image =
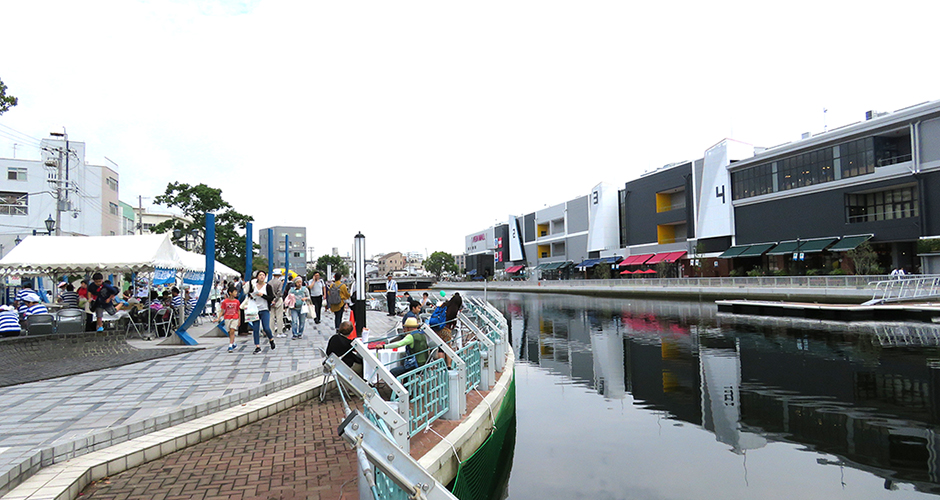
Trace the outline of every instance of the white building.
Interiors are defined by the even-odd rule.
[[[5,249],[12,248],[15,240],[29,235],[46,233],[45,220],[57,218],[57,208],[61,209],[59,232],[63,235],[77,235],[92,236],[121,234],[121,210],[119,202],[119,174],[107,166],[89,165],[85,163],[85,146],[83,142],[69,141],[67,154],[63,140],[43,139],[41,160],[0,158],[0,169],[7,173],[0,178],[0,245]],[[62,166],[62,200],[56,200],[60,162]]]

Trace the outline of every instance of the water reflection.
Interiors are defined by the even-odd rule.
[[[940,379],[940,327],[928,324],[844,323],[720,315],[711,303],[624,300],[540,295],[490,295],[490,300],[508,314],[520,372],[530,365],[560,385],[576,385],[596,394],[596,401],[584,404],[584,426],[592,423],[591,407],[610,409],[612,401],[621,401],[624,409],[620,416],[603,416],[599,423],[619,427],[605,434],[608,439],[624,439],[623,452],[642,453],[645,461],[668,463],[672,460],[697,462],[682,469],[687,481],[705,481],[726,471],[734,483],[714,498],[774,497],[798,483],[807,497],[895,498],[940,492],[940,444],[937,432]],[[638,435],[623,423],[655,418],[708,431],[723,447],[691,446],[677,454],[673,448],[683,443],[664,443],[663,436]],[[614,498],[701,498],[678,488],[615,469],[620,486],[600,488],[598,496]],[[525,481],[526,459],[539,460],[527,452],[524,419],[527,398],[538,397],[518,388],[519,431],[511,484],[527,484],[512,491],[512,498],[528,498],[538,486]],[[748,478],[747,453],[755,449],[768,469],[777,469],[777,477]],[[719,453],[741,456],[741,470],[735,471]],[[564,412],[527,425],[553,426]],[[635,456],[617,457],[617,449],[610,450],[613,459],[631,464]],[[604,450],[605,442],[592,445]],[[551,449],[566,447],[555,442]]]

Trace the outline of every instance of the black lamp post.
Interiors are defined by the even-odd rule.
[[[45,226],[47,230],[47,235],[52,235],[55,229],[56,223],[56,221],[52,218],[50,213],[48,218],[44,221]]]
[[[15,245],[21,244],[22,240],[19,235],[18,235],[16,239],[14,241]]]

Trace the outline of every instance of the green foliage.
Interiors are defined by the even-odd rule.
[[[609,264],[600,264],[594,267],[594,279],[609,279],[611,274],[611,269]]]
[[[444,272],[457,273],[458,269],[453,256],[446,252],[436,251],[431,254],[424,262],[425,269],[434,274],[439,280]]]
[[[839,268],[834,268],[833,270],[828,273],[831,275],[845,275],[846,273],[843,269]]]
[[[881,267],[878,263],[878,256],[872,247],[869,242],[865,242],[854,249],[847,252],[847,256],[853,261],[855,268],[856,274],[861,275],[872,275],[879,274],[883,271]]]
[[[165,193],[154,198],[155,202],[163,206],[179,208],[185,215],[193,220],[192,224],[180,219],[169,220],[155,226],[150,230],[155,233],[162,233],[180,230],[181,234],[190,234],[193,230],[202,231],[205,226],[205,213],[216,212],[216,260],[236,270],[244,268],[246,254],[244,233],[248,222],[253,221],[253,217],[235,211],[230,204],[222,199],[222,189],[212,188],[201,183],[194,186],[183,183],[173,182],[168,184]],[[182,235],[176,242],[183,241]],[[254,248],[260,247],[255,243]]]
[[[733,269],[729,272],[729,276],[732,277],[737,277],[741,276],[742,272],[738,269]]]
[[[326,279],[332,279],[333,275],[327,276],[326,275],[327,266],[331,264],[333,273],[341,273],[344,277],[349,275],[349,268],[340,256],[330,255],[322,255],[317,259],[316,269],[321,272],[321,278]]]
[[[14,96],[6,94],[7,86],[0,79],[0,115],[1,115],[10,109],[18,104],[18,99]]]
[[[751,270],[747,271],[747,276],[753,277],[757,277],[764,276],[765,274],[764,269],[758,266],[754,266]]]
[[[917,241],[917,252],[919,255],[935,253],[940,253],[940,238],[934,238],[930,239],[925,239]]]
[[[783,269],[777,269],[772,272],[773,277],[774,276],[787,276],[787,274],[785,270]]]
[[[819,269],[808,269],[805,274],[808,276],[816,276],[822,274],[822,271]]]

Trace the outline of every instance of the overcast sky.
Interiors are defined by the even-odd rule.
[[[519,215],[587,194],[599,181],[621,184],[664,164],[701,157],[707,148],[726,137],[766,147],[863,119],[866,110],[892,110],[940,98],[936,29],[940,2],[706,2],[558,1],[393,2],[98,0],[92,2],[19,0],[3,2],[0,35],[0,78],[21,102],[0,118],[0,156],[26,158],[39,158],[38,149],[14,137],[9,128],[38,139],[66,127],[71,140],[86,142],[86,162],[119,166],[121,200],[136,205],[138,196],[160,195],[169,181],[216,186],[236,209],[255,217],[255,229],[275,225],[306,226],[317,257],[335,247],[347,254],[357,231],[367,236],[367,253],[405,251],[462,253],[466,235]]]

